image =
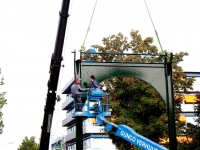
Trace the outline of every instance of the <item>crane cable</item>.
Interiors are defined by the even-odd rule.
[[[94,8],[92,14],[89,24],[87,31],[85,36],[84,41],[81,47],[81,50],[84,50],[85,47],[84,47],[87,36],[90,30],[90,27],[93,17],[96,7],[97,3],[98,0],[96,0]]]
[[[164,55],[164,53],[160,40],[157,32],[154,25],[152,18],[150,14],[150,12],[147,5],[146,1],[144,0],[148,13],[153,26],[156,36],[160,46],[162,52]]]
[[[66,45],[69,33],[68,35],[70,27],[70,15],[69,16],[67,21],[66,32],[64,42],[62,55],[63,57],[63,62],[62,60],[63,64],[62,62],[60,69],[60,74],[57,87],[57,95],[59,95],[60,97],[61,93],[61,88],[60,90],[61,85],[63,72],[65,65],[65,56],[66,52],[65,54],[67,48]],[[72,10],[73,6],[72,8],[73,4],[73,0],[70,5],[70,8],[68,14],[70,14],[71,14]]]

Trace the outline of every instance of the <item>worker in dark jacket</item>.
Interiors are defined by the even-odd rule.
[[[87,89],[83,88],[81,88],[80,84],[80,80],[81,79],[77,78],[76,77],[75,82],[71,87],[71,92],[72,96],[75,100],[76,103],[79,103],[77,104],[76,105],[76,111],[82,111],[82,107],[83,107],[81,103],[82,103],[81,96],[80,97],[80,92],[85,91],[87,91]]]
[[[99,88],[98,83],[95,79],[95,77],[96,76],[92,75],[90,77],[91,82],[92,80],[91,89],[94,89]]]

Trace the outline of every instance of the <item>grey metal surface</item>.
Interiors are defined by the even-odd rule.
[[[91,86],[89,85],[91,84],[90,77],[91,75],[95,75],[96,79],[99,83],[109,78],[119,76],[132,76],[140,79],[148,83],[154,87],[164,100],[166,104],[166,93],[165,72],[165,67],[163,63],[151,63],[153,64],[147,63],[140,64],[132,63],[117,63],[109,62],[111,63],[87,62],[81,62],[80,65],[79,70],[80,71],[76,72],[76,76],[81,78],[81,85],[86,88]]]

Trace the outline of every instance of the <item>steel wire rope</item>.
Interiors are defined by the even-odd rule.
[[[68,33],[70,26],[69,27],[70,21],[70,17],[67,22],[68,25],[66,31],[64,43],[63,52],[62,57],[63,55],[63,64],[65,64],[65,58],[64,60],[65,56],[66,45],[67,41]],[[64,67],[64,65],[61,65],[60,74],[58,85],[57,95],[62,95],[59,93],[61,93],[60,89],[62,78],[63,71]],[[73,7],[72,8],[73,4],[73,0],[70,5],[71,5],[71,6],[70,10],[68,14],[71,14],[72,9]]]
[[[146,6],[146,8],[148,12],[150,19],[154,29],[158,42],[162,52],[163,55],[164,53],[160,40],[157,32],[155,28],[155,26],[152,19],[150,12],[147,5],[146,1],[144,0],[144,2]]]
[[[88,29],[87,29],[85,37],[83,43],[81,47],[81,50],[84,50],[86,48],[84,47],[86,40],[87,36],[90,30],[90,27],[93,17],[96,7],[97,3],[98,0],[96,0],[93,10],[90,21],[88,27]]]

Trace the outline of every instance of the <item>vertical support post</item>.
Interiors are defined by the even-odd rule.
[[[172,74],[172,61],[173,55],[171,52],[170,57],[170,62],[168,64],[168,83],[169,87],[168,85],[169,91],[168,89],[169,95],[169,114],[171,122],[170,121],[171,134],[170,136],[171,140],[170,149],[177,150],[177,146],[176,131],[175,117],[174,102],[174,93],[173,89]]]
[[[82,61],[82,48],[80,51],[80,61]]]
[[[83,136],[82,138],[83,132],[82,122],[83,118],[82,117],[78,117],[74,119],[76,119],[76,150],[83,150]]]
[[[83,150],[83,131],[82,122],[83,118],[81,117],[77,117],[75,118],[76,122],[76,150]],[[78,72],[79,68],[77,70],[78,65],[77,67],[76,58],[76,52],[75,50],[74,63],[76,66],[77,72],[74,72],[75,77],[76,79],[76,75],[80,72]],[[78,63],[79,67],[81,67],[80,62],[79,65]]]
[[[165,54],[165,71],[166,87],[166,92],[167,106],[168,120],[169,136],[169,142],[170,150],[177,150],[177,146],[176,133],[175,116],[174,105],[174,96],[173,91],[172,74],[172,61],[173,55],[171,52],[170,61],[171,62],[167,63],[167,54]]]
[[[109,110],[108,107],[109,109],[108,104],[108,93],[106,93],[106,106],[107,104],[106,108],[106,112]]]
[[[99,103],[101,113],[102,112],[103,112],[102,102],[102,98],[100,98]]]
[[[76,58],[76,50],[74,50],[73,54],[74,52],[74,76],[76,73],[76,62],[75,64]]]
[[[90,108],[89,110],[90,104],[89,97],[89,93],[87,93],[87,101],[86,99],[87,103],[87,109],[89,115],[90,113]]]

